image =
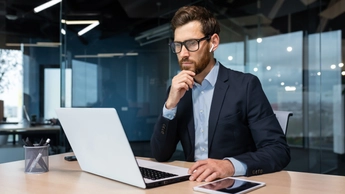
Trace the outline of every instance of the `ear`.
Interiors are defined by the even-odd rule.
[[[218,47],[220,40],[219,36],[217,35],[219,34],[213,34],[211,37],[210,41],[211,45],[211,47],[210,52],[215,51]]]
[[[214,45],[215,44],[211,43],[212,45],[209,51],[210,52],[212,52],[214,47]]]

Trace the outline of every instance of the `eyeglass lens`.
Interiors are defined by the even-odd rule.
[[[193,52],[198,50],[199,49],[199,45],[200,41],[210,38],[207,35],[206,37],[199,39],[185,40],[187,41],[181,42],[174,42],[170,43],[171,48],[173,53],[177,53],[181,52],[183,44],[185,46],[188,51]]]
[[[174,51],[178,53],[179,51],[180,53],[182,49],[182,45],[184,45],[185,46],[187,50],[192,52],[198,50],[199,44],[198,46],[198,41],[196,40],[190,40],[186,41],[182,43],[177,43],[179,42],[174,43],[175,48]]]

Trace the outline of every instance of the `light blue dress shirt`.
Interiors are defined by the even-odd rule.
[[[219,68],[219,63],[217,60],[215,65],[202,82],[201,84],[194,82],[192,93],[193,107],[195,130],[195,161],[206,159],[208,158],[208,121],[210,110],[214,89],[218,74]],[[247,165],[231,157],[227,158],[223,158],[230,160],[234,166],[235,170],[234,176],[240,176],[245,175],[247,169]],[[177,110],[177,106],[171,109],[167,109],[164,104],[163,109],[163,117],[172,120],[175,116]]]

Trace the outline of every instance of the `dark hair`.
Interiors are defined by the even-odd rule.
[[[175,29],[188,23],[192,21],[198,21],[201,23],[202,27],[202,33],[204,33],[204,35],[212,35],[215,33],[219,35],[220,31],[220,27],[218,22],[211,12],[205,8],[200,6],[184,6],[177,10],[177,11],[171,21],[172,29],[174,33]]]

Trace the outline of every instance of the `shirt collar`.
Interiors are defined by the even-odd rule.
[[[210,84],[213,88],[214,87],[217,79],[219,68],[219,63],[215,58],[216,62],[214,66],[211,70],[207,75],[204,80],[207,80]]]
[[[216,62],[214,66],[211,70],[206,76],[202,82],[202,84],[197,84],[199,83],[195,82],[194,81],[193,88],[197,87],[195,88],[204,88],[208,86],[206,85],[208,85],[214,88],[214,86],[216,82],[218,74],[219,68],[219,62],[215,59]]]

